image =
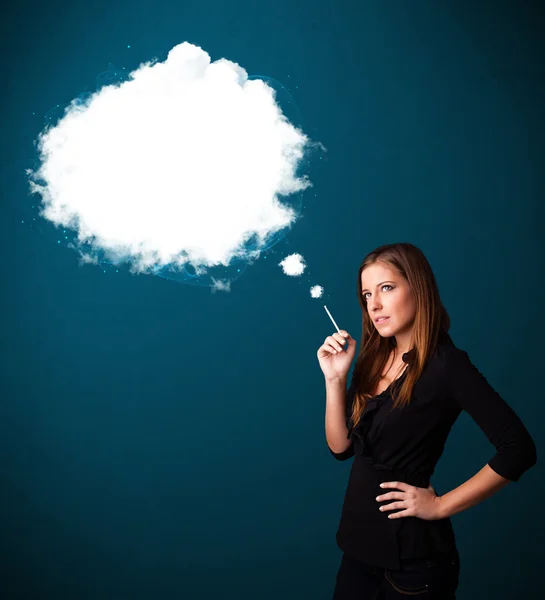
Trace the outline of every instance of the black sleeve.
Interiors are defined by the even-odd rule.
[[[346,425],[349,430],[351,429],[351,422],[352,406],[353,398],[355,394],[355,384],[354,379],[352,374],[351,383],[346,393],[345,402]],[[352,438],[350,444],[344,452],[338,453],[333,452],[328,444],[329,451],[335,459],[342,461],[346,460],[354,456],[354,451]]]
[[[447,395],[470,415],[496,449],[496,453],[487,464],[499,475],[511,481],[517,482],[523,473],[536,464],[537,460],[536,446],[527,429],[514,411],[501,396],[497,393],[473,364],[466,352],[453,346],[449,351],[445,368]]]

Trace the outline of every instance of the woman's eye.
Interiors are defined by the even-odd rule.
[[[388,284],[384,284],[381,289],[384,290],[384,288],[392,288],[393,290],[393,286],[392,286]],[[370,292],[366,292],[364,295],[364,299],[367,299],[367,294],[371,293]]]

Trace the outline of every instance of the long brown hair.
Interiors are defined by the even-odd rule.
[[[376,329],[368,312],[367,303],[362,294],[361,273],[367,267],[378,262],[382,263],[395,271],[407,281],[415,299],[416,311],[413,329],[410,357],[406,357],[409,363],[403,376],[391,385],[393,404],[392,409],[409,404],[413,388],[435,348],[442,334],[447,334],[450,327],[450,318],[441,301],[435,276],[427,259],[420,249],[409,243],[395,243],[378,247],[367,255],[360,266],[357,278],[358,299],[362,309],[362,332],[359,352],[357,356],[352,380],[356,386],[353,405],[352,419],[354,426],[358,423],[368,400],[373,397],[373,392],[380,381],[382,372],[396,344],[395,337],[382,337]]]

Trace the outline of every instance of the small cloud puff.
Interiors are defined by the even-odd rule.
[[[301,255],[297,253],[288,256],[282,260],[278,265],[282,267],[284,274],[291,276],[300,276],[304,271],[306,267],[306,263]]]
[[[318,298],[322,297],[324,289],[321,285],[316,285],[311,288],[310,293],[312,298]]]

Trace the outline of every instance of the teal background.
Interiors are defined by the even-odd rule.
[[[357,268],[365,255],[378,245],[406,240],[422,248],[431,263],[452,321],[451,336],[526,424],[542,454],[544,405],[540,378],[544,362],[543,281],[544,109],[543,12],[539,2],[234,1],[230,2],[39,2],[25,0],[2,9],[1,42],[4,61],[1,151],[2,165],[2,357],[0,419],[2,597],[6,599],[105,600],[160,598],[294,600],[331,598],[341,554],[334,541],[351,461],[337,463],[327,450],[324,427],[325,389],[315,352],[333,328],[320,302],[307,295],[311,283],[325,286],[327,304],[338,324],[359,340],[361,317],[356,292]],[[152,277],[78,266],[76,255],[20,221],[23,208],[30,201],[21,172],[35,157],[33,145],[48,110],[94,88],[95,77],[111,63],[131,70],[185,40],[203,47],[214,60],[224,57],[241,64],[249,73],[273,76],[290,90],[303,117],[307,135],[325,145],[328,152],[310,168],[313,188],[304,193],[304,216],[268,259],[256,262],[225,294]],[[543,549],[543,466],[540,458],[536,467],[483,503],[452,517],[461,558],[460,599],[540,598]],[[465,412],[454,427],[431,483],[440,495],[458,486],[479,471],[496,451]],[[298,280],[284,276],[277,264],[287,252],[300,251],[309,265],[309,277]]]

